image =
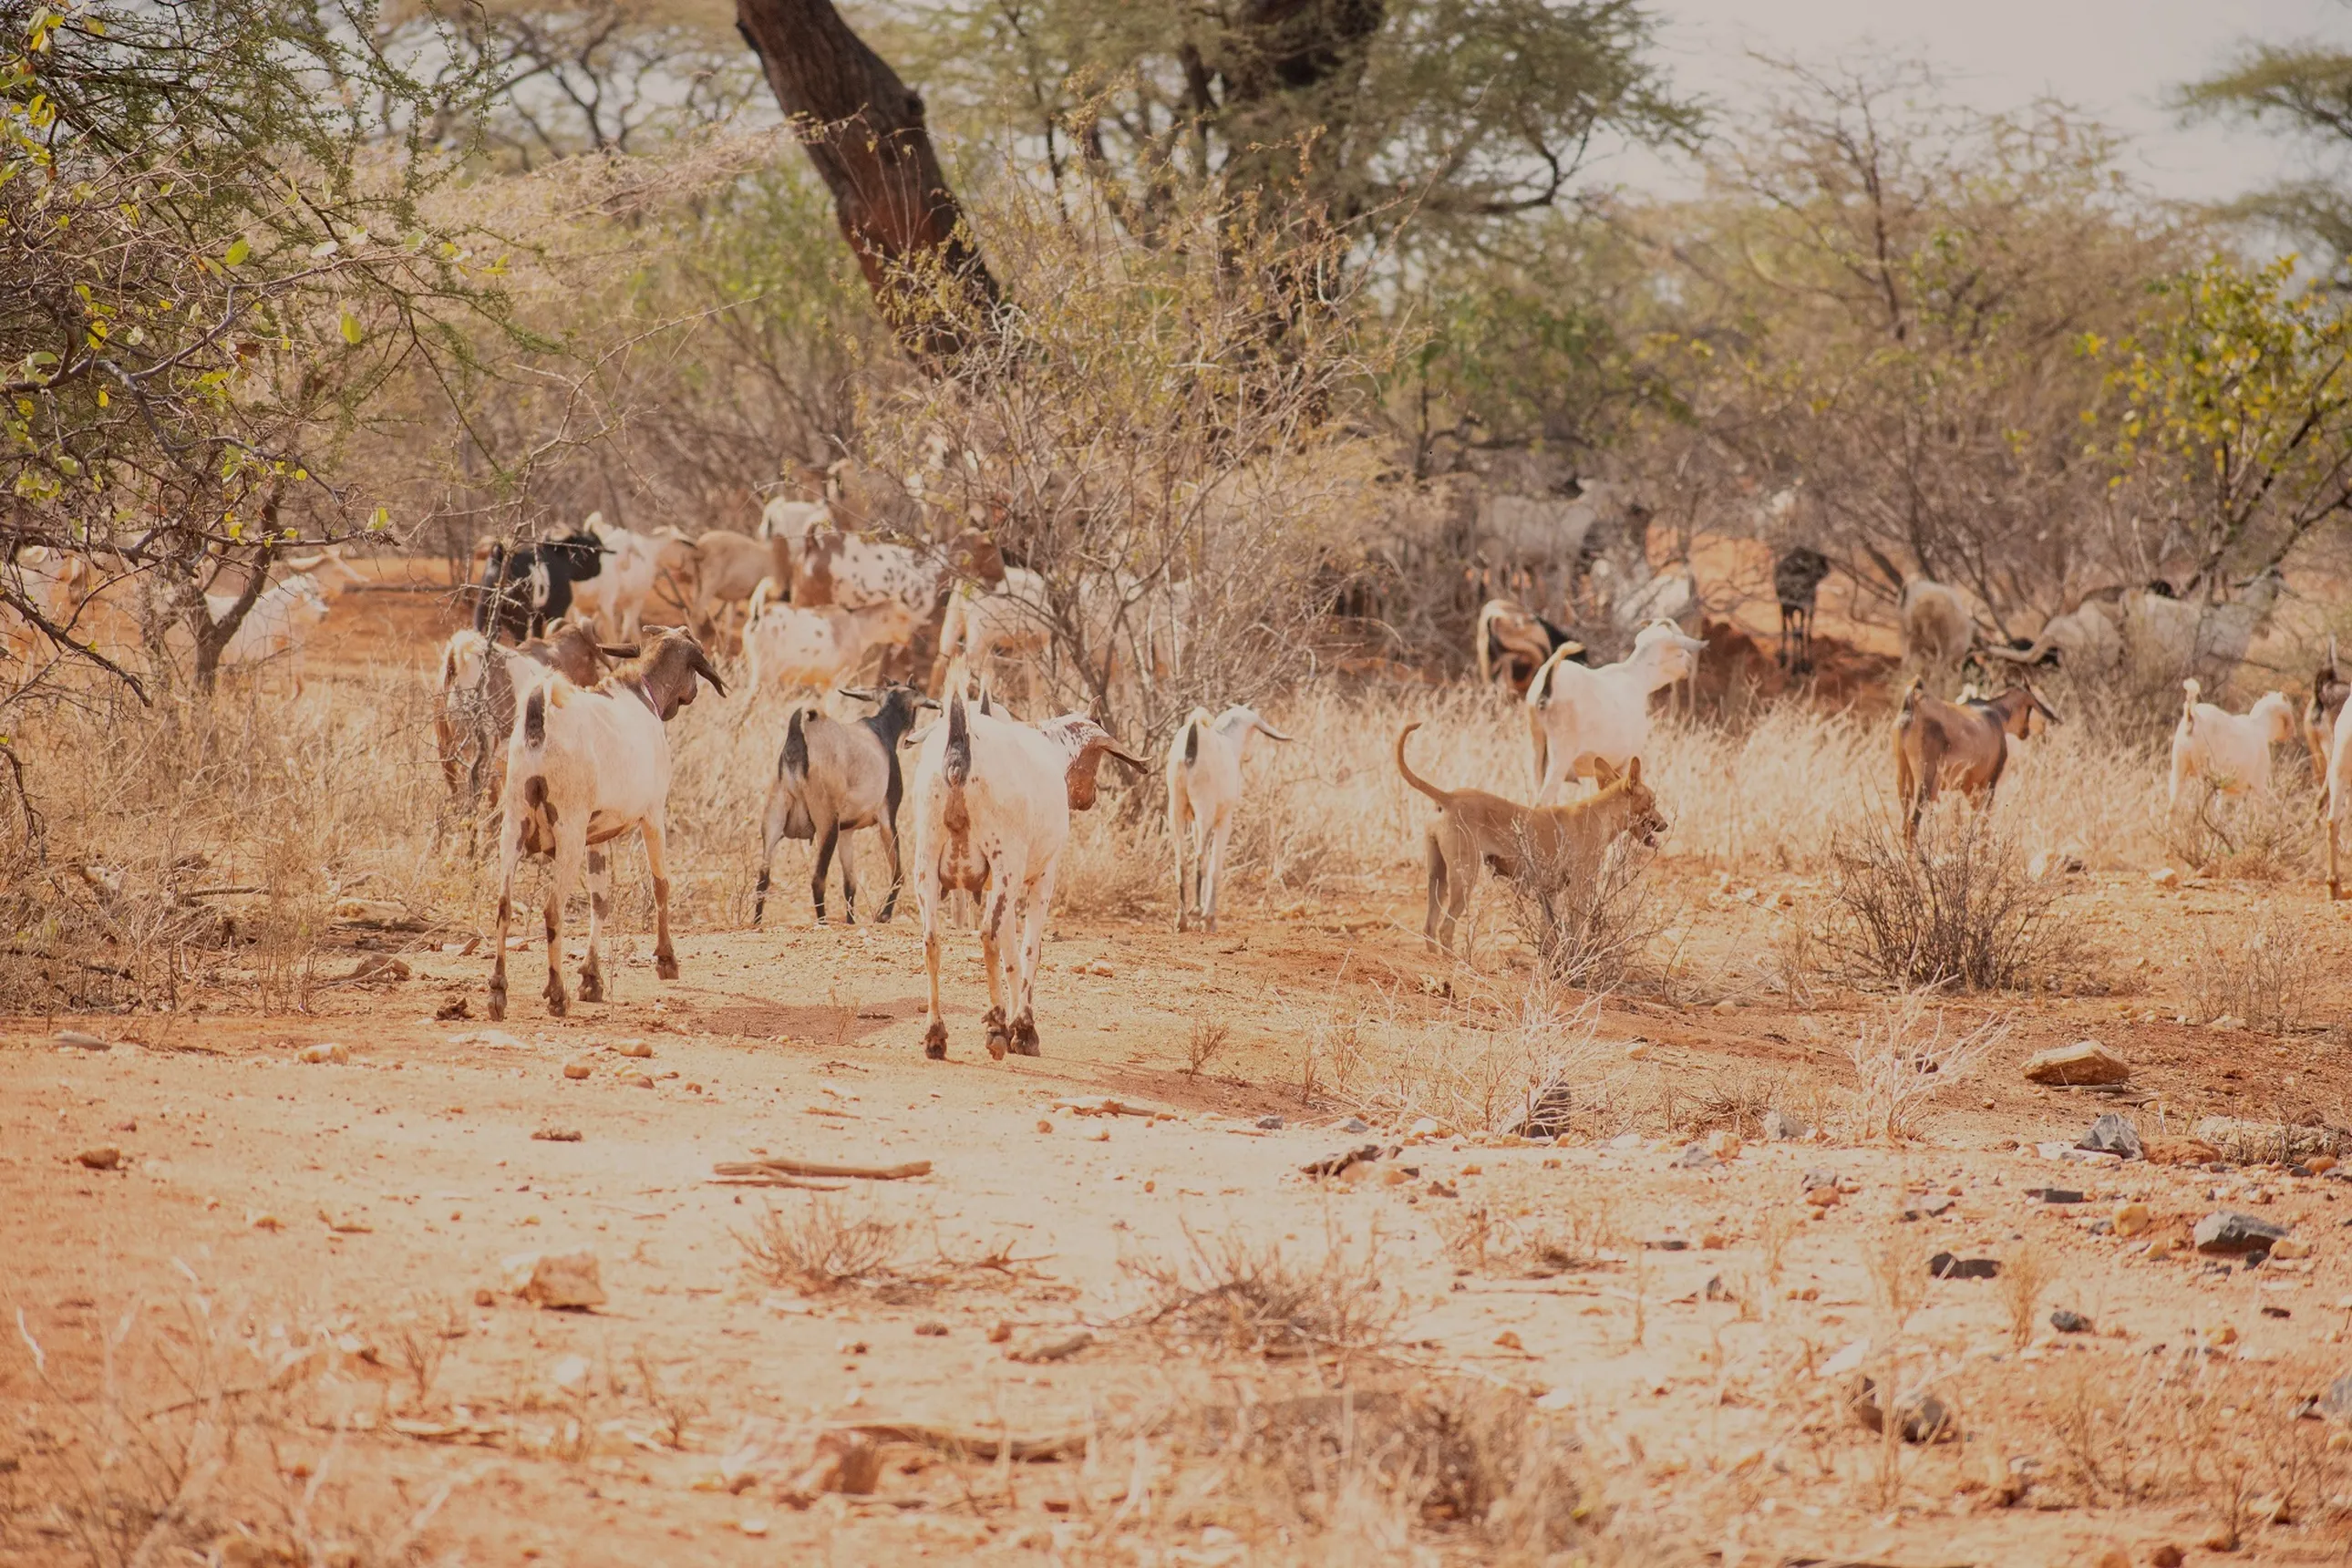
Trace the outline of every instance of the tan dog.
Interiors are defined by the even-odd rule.
[[[1425,943],[1453,951],[1454,932],[1484,868],[1518,882],[1547,882],[1589,874],[1617,837],[1627,835],[1650,847],[1669,826],[1642,779],[1640,757],[1630,758],[1622,775],[1603,759],[1594,759],[1600,789],[1596,795],[1558,806],[1526,806],[1480,790],[1443,791],[1413,773],[1406,760],[1405,741],[1420,725],[1418,721],[1402,728],[1396,740],[1396,764],[1405,782],[1437,803],[1441,814],[1428,830],[1428,905],[1424,929]]]

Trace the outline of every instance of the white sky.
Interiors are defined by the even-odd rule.
[[[1753,50],[1819,64],[1866,42],[1929,63],[1958,100],[1987,110],[2013,109],[2044,95],[2063,99],[2131,137],[2126,162],[2158,195],[2186,199],[2224,198],[2267,183],[2298,165],[2283,142],[2258,132],[2208,121],[2183,128],[2161,104],[2168,88],[2211,71],[2232,58],[2241,39],[2284,42],[2309,37],[2352,47],[2352,5],[2338,0],[1648,0],[1662,22],[1662,56],[1681,91],[1705,95],[1733,112],[1754,102],[1760,69],[1748,54]],[[1635,155],[1592,169],[1600,178],[1647,187],[1661,173]]]

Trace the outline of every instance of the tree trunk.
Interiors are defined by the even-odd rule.
[[[768,82],[835,200],[838,221],[883,315],[908,353],[935,374],[948,370],[947,360],[981,336],[999,289],[973,243],[928,134],[921,99],[847,26],[830,0],[739,0],[738,29],[761,59]]]

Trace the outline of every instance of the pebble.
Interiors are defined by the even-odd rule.
[[[551,1372],[551,1379],[556,1387],[566,1394],[578,1394],[587,1387],[591,1368],[586,1358],[575,1354],[563,1357],[555,1363]]]
[[[2091,1561],[2091,1568],[2133,1568],[2130,1555],[2127,1550],[2121,1545],[2110,1543],[2098,1552]]]
[[[2028,1058],[2021,1069],[2028,1081],[2058,1085],[2103,1085],[2127,1082],[2132,1072],[2129,1064],[2095,1040],[2084,1039],[2065,1047],[2043,1050]]]
[[[1433,1117],[1424,1116],[1415,1120],[1407,1130],[1411,1136],[1422,1138],[1433,1137],[1442,1137],[1449,1135],[1449,1130]]]
[[[2072,1310],[2059,1309],[2053,1311],[2050,1320],[2052,1327],[2061,1333],[2073,1334],[2090,1332],[2094,1327],[2092,1320]]]
[[[1938,1252],[1930,1258],[1927,1268],[1932,1278],[1943,1279],[1988,1279],[1999,1277],[1999,1262],[1991,1258],[1961,1258],[1949,1252]]]
[[[1768,1110],[1761,1120],[1761,1135],[1767,1142],[1783,1142],[1801,1141],[1810,1136],[1811,1128],[1800,1118],[1778,1110]]]
[[[1708,1134],[1703,1142],[1706,1152],[1717,1160],[1727,1162],[1736,1159],[1742,1151],[1742,1141],[1736,1133],[1727,1130],[1718,1130]]]
[[[488,1288],[478,1288],[473,1293],[473,1302],[478,1308],[489,1308],[495,1305],[496,1298],[495,1293]]]
[[[564,1078],[574,1080],[583,1080],[590,1077],[593,1069],[592,1065],[584,1060],[573,1060],[564,1064],[562,1070]]]
[[[1002,1343],[1009,1340],[1013,1331],[1011,1325],[1005,1321],[1000,1321],[993,1323],[987,1331],[986,1338],[989,1343]]]
[[[1050,1134],[1054,1130],[1054,1122],[1048,1119],[1040,1118],[1035,1124],[1035,1131],[1041,1134]]]
[[[1258,1119],[1254,1125],[1259,1129],[1268,1131],[1281,1131],[1285,1126],[1285,1119],[1278,1115],[1267,1115]]]
[[[2140,1202],[2126,1202],[2118,1205],[2111,1217],[2113,1233],[2120,1237],[2130,1238],[2142,1235],[2151,1226],[2153,1216],[2147,1205]]]
[[[346,1063],[349,1059],[349,1054],[345,1046],[339,1042],[321,1042],[304,1047],[299,1053],[299,1060],[305,1064]]]
[[[2289,1237],[2281,1238],[2273,1242],[2270,1249],[2270,1256],[2275,1259],[2291,1260],[2311,1257],[2313,1250],[2311,1243]]]
[[[1356,1134],[1365,1133],[1370,1131],[1370,1124],[1360,1117],[1351,1116],[1339,1125],[1337,1130],[1346,1133]]]
[[[2273,1244],[2288,1236],[2288,1228],[2238,1211],[2218,1210],[2198,1222],[2192,1238],[2198,1250],[2210,1255],[2240,1255],[2272,1250]]]
[[[1493,1342],[1496,1347],[1516,1352],[1524,1351],[1524,1343],[1515,1331],[1507,1329],[1496,1336]]]
[[[601,1305],[608,1299],[601,1286],[599,1259],[593,1250],[556,1254],[526,1251],[504,1258],[500,1266],[509,1293],[545,1308],[587,1308]]]
[[[768,1533],[769,1524],[765,1519],[756,1518],[743,1518],[737,1521],[737,1528],[741,1534],[752,1537],[763,1537]]]
[[[622,1079],[622,1082],[628,1087],[649,1089],[656,1086],[652,1078],[643,1073],[627,1074]]]
[[[622,1041],[613,1047],[617,1054],[625,1058],[644,1059],[652,1058],[654,1053],[649,1044],[640,1039]]]
[[[2152,1550],[2148,1558],[2149,1568],[2180,1568],[2184,1562],[2184,1554],[2179,1546],[2168,1543],[2161,1543]]]
[[[2109,1112],[2098,1117],[2076,1145],[2083,1150],[2114,1153],[2127,1161],[2144,1158],[2142,1141],[2131,1121],[2120,1114]]]
[[[122,1159],[121,1152],[112,1145],[102,1145],[83,1150],[77,1154],[76,1159],[81,1165],[95,1170],[113,1170],[121,1165]]]
[[[1834,1184],[1811,1187],[1804,1194],[1804,1201],[1814,1208],[1823,1210],[1835,1205],[1841,1202],[1841,1195]]]

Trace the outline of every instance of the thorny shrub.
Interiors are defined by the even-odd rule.
[[[1425,1115],[1450,1128],[1465,1132],[1519,1132],[1533,1127],[1567,1131],[1580,1087],[1591,1094],[1611,1059],[1597,1039],[1601,1007],[1596,997],[1569,1007],[1549,986],[1537,983],[1521,994],[1513,1011],[1490,1026],[1482,1020],[1413,1025],[1366,1017],[1323,1027],[1311,1046],[1318,1087],[1330,1097],[1380,1123],[1404,1124]]]
[[[1936,1098],[1971,1076],[1989,1053],[2008,1037],[2011,1026],[2005,1018],[1990,1018],[1954,1032],[1944,1009],[1931,1008],[1922,993],[1906,992],[1859,1023],[1846,1050],[1856,1078],[1852,1108],[1853,1135],[1864,1141],[1906,1142],[1918,1135],[1921,1119]]]
[[[2321,963],[2301,923],[2273,902],[2259,904],[2252,921],[2204,934],[2187,957],[2185,981],[2191,1021],[2207,1024],[2231,1017],[2246,1028],[2269,1035],[2286,1035],[2304,1027],[2311,1015],[2318,989]]]
[[[865,1281],[887,1271],[903,1252],[904,1226],[874,1212],[856,1213],[822,1194],[812,1194],[805,1207],[790,1215],[769,1205],[749,1231],[734,1233],[749,1270],[771,1285],[793,1286],[811,1295]]]
[[[1955,826],[1948,813],[1939,809],[1922,820],[1915,845],[1906,845],[1898,824],[1885,816],[1870,815],[1832,846],[1833,906],[1826,943],[1860,974],[1896,987],[1955,984],[1972,990],[2022,989],[2073,957],[2077,944],[2069,927],[2053,918],[2056,885],[2032,876],[2017,843],[1984,812],[1973,812]]]
[[[1256,1240],[1236,1230],[1210,1237],[1185,1226],[1186,1250],[1176,1258],[1129,1257],[1121,1260],[1121,1268],[1144,1287],[1145,1303],[1130,1322],[1236,1355],[1342,1357],[1377,1351],[1386,1344],[1402,1306],[1381,1288],[1381,1255],[1377,1232],[1359,1247],[1330,1233],[1319,1255],[1303,1262],[1278,1241]]]

